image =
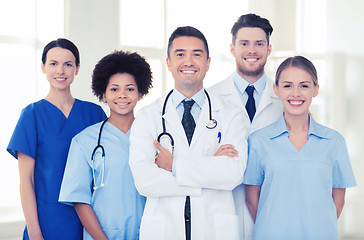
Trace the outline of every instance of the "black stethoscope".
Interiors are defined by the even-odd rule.
[[[105,163],[105,152],[104,148],[101,144],[100,142],[101,140],[101,136],[103,128],[105,124],[108,120],[108,119],[109,118],[105,119],[101,125],[99,132],[98,140],[97,145],[94,149],[92,153],[91,159],[91,163],[93,178],[93,190],[95,190],[104,186],[104,181]],[[101,149],[102,164],[101,175],[101,181],[100,185],[97,185],[95,175],[95,169],[94,165],[95,159],[95,155],[99,148],[100,149]]]
[[[157,140],[159,143],[161,139],[164,136],[168,137],[170,140],[172,148],[172,153],[173,155],[174,147],[174,140],[171,134],[166,131],[165,120],[163,117],[163,116],[165,113],[166,106],[169,98],[173,91],[173,88],[167,95],[163,105],[162,114],[162,122],[163,132],[158,135]],[[206,128],[210,129],[214,129],[217,125],[217,121],[214,119],[212,119],[211,101],[209,96],[206,90],[204,89],[205,94],[207,98],[209,106],[209,120],[207,126],[206,124]]]

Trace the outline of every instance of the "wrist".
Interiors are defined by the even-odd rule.
[[[33,232],[29,232],[28,230],[28,235],[30,240],[43,240],[42,233],[40,231],[35,233]]]

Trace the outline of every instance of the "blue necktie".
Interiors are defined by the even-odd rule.
[[[248,99],[245,107],[248,114],[251,122],[252,122],[256,111],[255,102],[253,95],[254,90],[255,90],[254,86],[249,86],[244,90],[246,91],[248,95]]]
[[[196,126],[195,122],[191,113],[191,109],[193,105],[196,102],[193,100],[187,101],[183,100],[182,102],[184,106],[184,111],[182,119],[182,123],[189,144],[191,143],[192,137]],[[184,213],[185,215],[185,226],[186,240],[190,240],[191,238],[191,219],[190,200],[190,196],[186,196],[185,207]]]

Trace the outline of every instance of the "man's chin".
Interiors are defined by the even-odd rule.
[[[245,76],[254,77],[260,76],[263,75],[264,71],[264,69],[258,69],[260,70],[252,71],[242,71],[242,72]]]

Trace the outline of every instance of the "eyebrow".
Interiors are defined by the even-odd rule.
[[[71,60],[69,61],[63,62],[66,63],[75,63],[75,62]],[[48,61],[53,62],[57,62],[58,64],[58,61],[56,60],[51,59]]]
[[[173,52],[177,53],[178,52],[184,52],[188,50],[183,49],[177,49]],[[204,53],[204,50],[200,49],[194,49],[191,51],[195,52],[199,52]]]
[[[310,81],[303,81],[299,82],[299,84],[305,83],[314,84]],[[294,83],[291,81],[284,81],[281,83]]]
[[[267,41],[265,39],[259,40],[253,40],[253,41],[245,39],[240,39],[242,40],[238,40],[238,42],[262,42],[266,43]]]

